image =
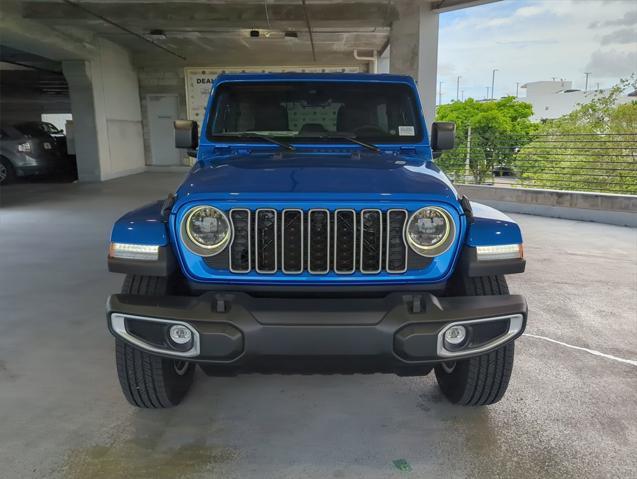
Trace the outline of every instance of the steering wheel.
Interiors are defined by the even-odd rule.
[[[354,133],[358,136],[381,136],[385,135],[385,131],[376,125],[366,124],[353,129],[353,133]]]

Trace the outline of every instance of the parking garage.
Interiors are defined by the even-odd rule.
[[[442,12],[485,2],[455,0],[444,2],[388,2],[382,1],[344,2],[194,2],[186,3],[109,2],[4,1],[2,21],[3,77],[20,77],[15,69],[51,74],[68,84],[68,95],[59,94],[67,106],[56,105],[55,110],[72,114],[73,146],[76,151],[79,181],[101,181],[144,171],[149,167],[182,166],[189,163],[170,142],[172,120],[188,117],[199,121],[212,79],[221,72],[298,71],[407,73],[417,79],[428,118],[433,117],[435,102],[438,25],[438,15]],[[39,122],[51,99],[46,96],[28,115],[22,106],[35,101],[32,95],[20,102],[20,115]],[[40,60],[40,64],[10,59],[13,51]],[[19,116],[14,108],[3,111],[3,121],[10,122]]]
[[[434,118],[438,14],[486,2],[452,0],[413,2],[360,1],[166,2],[160,5],[139,1],[33,1],[2,2],[1,34],[2,123],[64,121],[68,152],[77,163],[77,182],[67,176],[53,182],[23,180],[0,188],[0,317],[0,415],[0,469],[2,477],[217,477],[221,478],[268,477],[630,477],[635,469],[636,309],[635,281],[637,238],[634,226],[635,197],[598,194],[571,196],[561,193],[481,191],[479,187],[460,187],[466,194],[510,212],[524,232],[527,272],[509,277],[510,291],[527,296],[530,323],[516,344],[516,367],[505,401],[485,408],[459,408],[446,402],[432,378],[385,375],[249,375],[207,378],[197,370],[193,391],[178,409],[151,411],[132,409],[122,397],[115,372],[113,346],[104,317],[105,297],[120,290],[122,277],[106,272],[106,254],[111,226],[123,213],[165,197],[179,185],[193,159],[174,147],[172,122],[182,117],[200,122],[211,81],[220,73],[275,71],[405,73],[415,77],[427,119]]]

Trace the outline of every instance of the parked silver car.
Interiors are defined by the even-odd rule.
[[[65,155],[61,153],[50,136],[39,136],[25,135],[13,126],[0,126],[0,184],[6,184],[19,177],[56,174],[68,170],[68,162]]]

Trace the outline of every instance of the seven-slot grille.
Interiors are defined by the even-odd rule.
[[[408,216],[407,210],[393,209],[383,212],[377,209],[365,209],[358,211],[351,209],[337,209],[332,211],[318,207],[306,211],[292,208],[279,211],[271,208],[262,208],[254,210],[235,208],[230,211],[229,216],[233,226],[234,235],[229,250],[229,269],[235,273],[247,273],[253,271],[266,274],[280,271],[287,274],[297,274],[305,272],[318,275],[333,272],[340,274],[351,274],[358,272],[373,274],[384,271],[390,273],[402,273],[407,270],[408,254],[404,236],[404,229]]]

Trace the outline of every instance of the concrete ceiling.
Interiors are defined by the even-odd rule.
[[[239,65],[294,64],[354,64],[353,51],[358,48],[363,53],[374,50],[382,52],[388,44],[391,24],[398,16],[398,4],[409,0],[236,0],[174,0],[170,1],[136,0],[20,0],[19,5],[21,17],[27,21],[41,23],[56,32],[85,43],[92,34],[103,37],[121,45],[131,52],[134,63],[141,67],[167,64],[171,62],[180,65]],[[435,10],[442,11],[483,3],[491,0],[421,0]],[[259,30],[259,37],[250,36],[253,30]]]

